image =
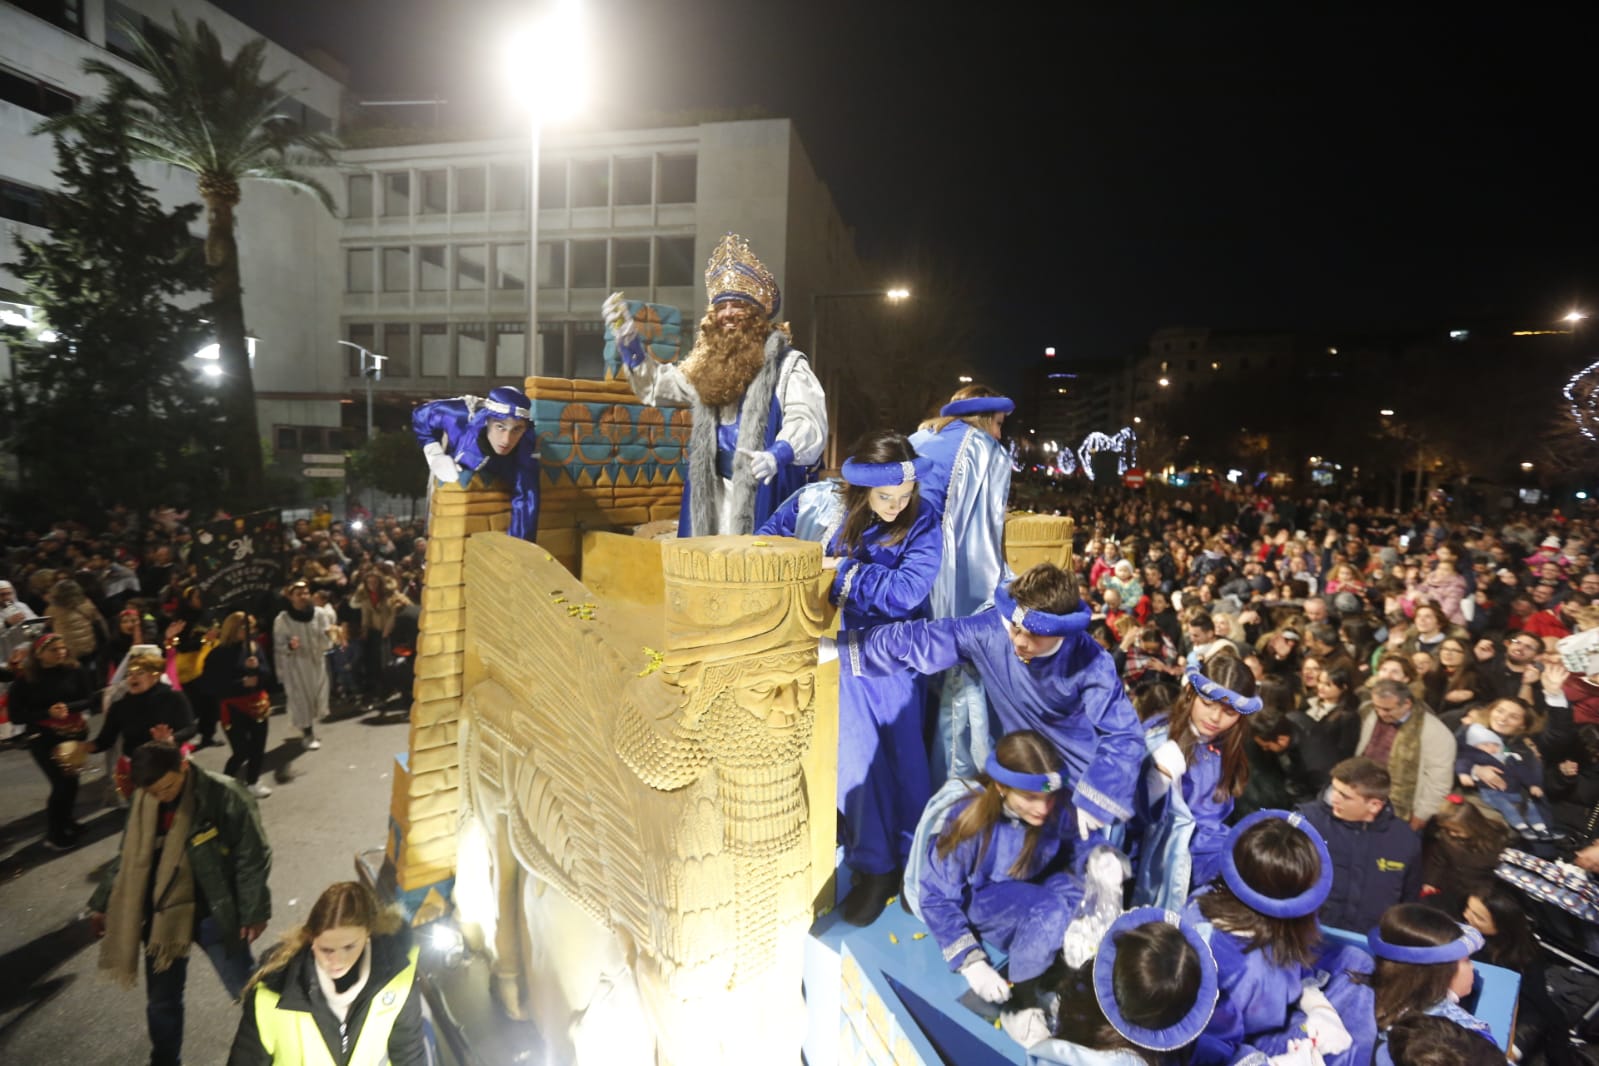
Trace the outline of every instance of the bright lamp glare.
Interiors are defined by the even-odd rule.
[[[223,374],[219,363],[212,362],[205,365],[202,372],[209,377],[219,377]]]
[[[215,360],[219,359],[220,354],[219,345],[214,342],[203,347],[195,352],[193,357],[199,359]]]
[[[43,330],[39,335],[39,340],[44,343],[54,343],[59,339],[59,335],[55,330]]]
[[[502,63],[508,85],[518,102],[535,114],[540,121],[570,117],[582,108],[587,92],[588,65],[585,35],[581,5],[575,0],[557,0],[555,8],[542,18],[510,34],[505,43]]]

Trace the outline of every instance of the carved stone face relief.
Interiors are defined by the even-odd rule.
[[[775,730],[790,730],[797,724],[802,713],[811,707],[814,698],[815,684],[814,672],[799,672],[807,665],[807,657],[800,655],[777,661],[759,660],[737,678],[732,688],[733,698],[738,707]]]

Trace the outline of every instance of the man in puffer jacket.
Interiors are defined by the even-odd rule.
[[[1420,835],[1395,814],[1389,802],[1390,774],[1372,760],[1356,756],[1336,764],[1330,772],[1331,782],[1326,795],[1301,805],[1298,811],[1323,835],[1334,864],[1333,888],[1320,911],[1320,921],[1327,926],[1357,932],[1375,927],[1384,911],[1393,904],[1419,900],[1423,873]]]

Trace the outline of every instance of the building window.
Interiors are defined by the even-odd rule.
[[[576,208],[603,207],[609,205],[609,160],[592,160],[572,163],[572,206]]]
[[[447,258],[447,250],[445,246],[420,246],[417,251],[419,264],[418,287],[419,291],[445,291],[448,287]]]
[[[83,25],[83,0],[12,0],[13,5],[80,37],[84,36]],[[112,4],[113,7],[121,8],[121,4]]]
[[[386,324],[384,328],[384,347],[382,352],[387,358],[383,365],[385,378],[408,378],[412,375],[411,346],[411,327],[407,324]]]
[[[692,155],[678,156],[663,156],[660,160],[660,186],[658,199],[660,203],[694,203],[696,194],[697,158]]]
[[[525,346],[526,327],[524,323],[499,322],[494,324],[495,339],[494,376],[504,378],[520,378],[526,371]]]
[[[370,350],[374,349],[376,342],[376,327],[372,324],[351,324],[346,329],[347,338],[351,343]],[[361,352],[354,348],[342,347],[347,356],[347,377],[360,378],[363,372]]]
[[[651,203],[652,159],[630,159],[615,160],[615,196],[614,201],[616,205],[646,205]]]
[[[459,168],[455,171],[456,189],[456,212],[461,213],[482,213],[486,208],[486,170],[482,167]]]
[[[571,287],[576,288],[602,288],[606,286],[606,260],[607,242],[603,240],[571,241]]]
[[[650,239],[618,239],[613,242],[613,288],[648,288],[650,281]]]
[[[373,291],[374,281],[375,251],[371,248],[351,248],[346,250],[347,266],[346,291],[352,293],[369,293]]]
[[[410,247],[391,247],[382,249],[383,292],[410,292]]]
[[[49,117],[70,113],[76,108],[77,100],[75,96],[25,75],[0,67],[0,99],[37,114]]]
[[[664,237],[656,239],[656,286],[692,286],[695,280],[694,237]]]
[[[384,173],[384,193],[383,216],[388,217],[410,217],[410,175],[408,171]]]
[[[299,433],[297,427],[287,426],[276,426],[274,434],[274,449],[280,456],[287,453],[300,453]]]
[[[34,226],[47,227],[46,195],[42,190],[5,180],[0,178],[0,217]]]
[[[449,347],[448,326],[443,323],[425,323],[420,326],[420,374],[425,377],[447,377],[449,373]]]
[[[527,244],[502,244],[495,246],[495,288],[502,290],[521,290],[526,288],[527,270]]]
[[[559,289],[566,287],[566,249],[565,242],[558,241],[539,244],[539,287]]]
[[[541,163],[540,170],[539,201],[542,209],[558,209],[567,207],[567,172],[566,165],[564,161]]]
[[[465,324],[457,327],[457,372],[459,377],[474,378],[487,377],[486,340],[487,334],[484,326],[480,324]]]
[[[525,211],[527,206],[526,177],[526,168],[520,165],[508,164],[494,164],[491,168],[491,210],[497,212]]]
[[[486,277],[486,249],[480,245],[463,245],[455,247],[455,288],[459,291],[480,291],[484,289]]]
[[[440,215],[448,213],[448,172],[444,170],[430,170],[419,172],[420,188],[420,213],[427,215]]]
[[[352,219],[370,219],[373,214],[373,179],[370,174],[350,175],[347,182],[348,217]]]
[[[546,366],[552,368],[552,372],[559,371],[564,375],[566,349],[564,325],[558,323],[553,326],[547,323],[538,331]]]
[[[605,371],[603,355],[604,345],[604,323],[596,322],[572,322],[572,353],[573,377],[577,379],[603,379]]]

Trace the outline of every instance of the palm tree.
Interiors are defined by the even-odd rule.
[[[300,168],[334,164],[330,152],[338,143],[326,134],[307,131],[281,114],[283,75],[268,79],[261,75],[267,42],[257,37],[229,59],[204,20],[191,26],[174,12],[174,37],[152,39],[131,26],[127,28],[148,79],[138,79],[97,58],[85,60],[83,69],[106,80],[109,95],[127,106],[129,139],[135,155],[193,172],[206,210],[205,258],[211,277],[210,315],[219,345],[223,408],[227,423],[226,465],[230,496],[235,505],[260,504],[263,485],[262,455],[247,348],[234,217],[244,179],[284,185],[314,194],[331,213],[335,208],[329,189]]]

